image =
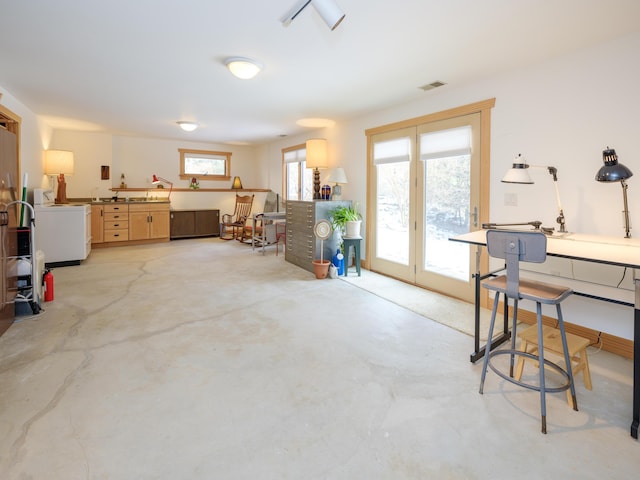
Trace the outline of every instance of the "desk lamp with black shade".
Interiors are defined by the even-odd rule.
[[[604,165],[598,171],[595,178],[598,182],[620,182],[623,193],[623,216],[625,232],[625,238],[631,238],[630,231],[630,225],[627,195],[627,185],[625,181],[633,175],[630,169],[618,162],[618,158],[614,149],[607,148],[602,152]]]

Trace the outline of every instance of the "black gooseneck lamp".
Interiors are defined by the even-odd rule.
[[[599,182],[620,182],[623,193],[623,211],[625,234],[625,238],[631,238],[630,231],[630,225],[628,205],[627,194],[627,190],[628,186],[625,181],[633,175],[630,169],[618,162],[618,157],[614,149],[608,147],[602,152],[604,164],[597,173],[595,179]]]

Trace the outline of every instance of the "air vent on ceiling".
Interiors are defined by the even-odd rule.
[[[436,81],[429,84],[424,85],[420,87],[419,88],[425,91],[426,91],[443,86],[445,83],[440,81]]]

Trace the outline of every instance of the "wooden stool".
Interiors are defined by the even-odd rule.
[[[590,340],[571,333],[566,333],[567,346],[569,351],[569,356],[572,362],[576,362],[572,366],[573,375],[576,375],[582,371],[584,385],[588,390],[592,390],[592,385],[586,349],[590,344]],[[563,357],[563,349],[559,330],[550,326],[545,325],[543,328],[544,349],[559,355]],[[536,354],[538,348],[538,334],[536,325],[533,325],[518,334],[521,339],[520,351]],[[519,381],[523,372],[525,357],[519,356],[514,378]],[[572,405],[571,393],[567,389],[567,398],[570,405]]]

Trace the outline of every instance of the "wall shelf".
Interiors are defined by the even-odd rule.
[[[245,188],[241,189],[221,188],[201,188],[197,189],[185,188],[173,188],[171,192],[242,192],[268,192],[271,190],[269,189]],[[168,188],[111,188],[110,190],[114,192],[137,192],[158,191],[162,192],[170,190]]]

